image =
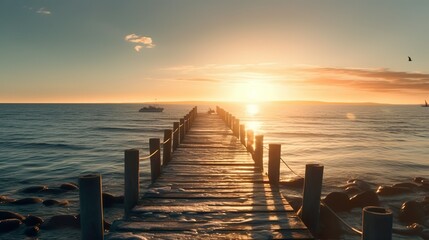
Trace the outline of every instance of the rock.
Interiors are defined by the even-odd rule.
[[[361,189],[356,186],[349,186],[345,188],[345,192],[348,194],[353,194],[353,195],[363,192],[362,189]]]
[[[295,178],[293,179],[289,179],[285,181],[281,181],[279,184],[282,186],[292,187],[297,188],[302,188],[304,184],[304,178]]]
[[[289,197],[288,195],[287,200],[295,212],[299,212],[297,211],[301,208],[302,204],[302,198],[300,197]]]
[[[30,215],[28,215],[23,221],[23,223],[27,226],[35,226],[40,225],[45,221],[41,218],[36,216]]]
[[[78,190],[79,188],[78,186],[73,183],[63,183],[65,184],[61,184],[60,189],[68,191],[74,190]]]
[[[17,219],[21,221],[25,219],[25,217],[23,215],[16,213],[8,211],[0,211],[0,220],[11,219]]]
[[[393,233],[395,233],[403,235],[419,235],[423,230],[424,228],[425,227],[417,223],[414,223],[409,225],[404,229],[393,228]]]
[[[379,204],[379,199],[377,195],[374,191],[369,190],[364,192],[363,192],[356,195],[350,198],[350,204],[351,208],[357,207],[361,207],[362,208],[368,206],[378,206]]]
[[[347,183],[346,187],[350,187],[353,186],[358,188],[362,190],[363,191],[371,190],[371,185],[367,182],[362,180],[356,179],[351,179],[347,181]]]
[[[39,186],[33,186],[25,188],[20,191],[23,193],[37,193],[42,191],[48,188],[46,187],[48,186],[41,185]]]
[[[43,204],[46,206],[56,206],[54,205],[61,206],[67,206],[69,203],[69,201],[65,200],[60,201],[52,199],[48,199],[44,201],[43,200]]]
[[[8,203],[16,201],[15,199],[10,198],[6,196],[0,195],[0,203]]]
[[[78,220],[76,216],[70,215],[57,215],[50,218],[50,219],[43,224],[41,226],[42,229],[51,229],[68,228],[66,227],[74,228],[78,228],[80,227],[80,223]]]
[[[425,218],[425,214],[423,210],[423,204],[420,202],[416,202],[418,201],[410,200],[412,201],[407,201],[402,204],[399,214],[399,220],[404,222],[407,223],[422,223],[424,216]]]
[[[378,195],[383,196],[389,196],[402,194],[407,193],[413,192],[412,191],[410,188],[400,187],[382,186],[379,186],[376,192]]]
[[[17,200],[13,202],[11,202],[12,204],[21,205],[34,204],[43,202],[44,201],[40,198],[32,197],[28,198],[25,198]]]
[[[421,177],[415,177],[413,180],[414,182],[419,183],[427,182],[428,180],[428,179]]]
[[[40,231],[40,228],[37,226],[34,226],[26,228],[25,232],[24,233],[26,236],[31,237],[36,237]]]
[[[66,190],[58,188],[48,188],[46,189],[40,192],[43,192],[41,193],[52,194],[61,194],[68,191],[66,191]]]
[[[124,203],[124,196],[120,195],[121,196],[114,196],[113,194],[107,193],[102,193],[103,203],[103,207],[106,208],[112,207],[115,204],[120,204]]]
[[[15,219],[10,219],[0,220],[0,233],[7,232],[17,229],[22,223],[19,219],[13,218]]]
[[[414,189],[418,187],[418,185],[414,183],[399,183],[398,184],[394,184],[392,187],[396,188],[395,187],[405,188]]]
[[[111,226],[111,223],[108,222],[104,220],[103,226],[104,224],[104,230],[110,230]]]
[[[327,206],[336,212],[346,211],[350,210],[350,202],[349,198],[347,194],[342,192],[331,192],[325,197],[324,202]]]

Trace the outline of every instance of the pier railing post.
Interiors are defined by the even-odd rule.
[[[253,154],[254,150],[253,148],[254,140],[254,134],[253,130],[247,130],[247,151]]]
[[[81,239],[86,240],[100,240],[104,239],[104,223],[103,214],[102,191],[102,180],[100,174],[90,174],[88,175],[83,175],[79,176],[79,190],[80,212],[81,235]]]
[[[255,162],[255,166],[260,169],[261,173],[263,170],[263,135],[256,135],[255,138],[255,150],[253,154],[253,158]]]
[[[139,150],[135,149],[129,149],[124,151],[124,203],[125,217],[128,217],[129,213],[133,207],[137,204],[139,197]]]
[[[235,119],[234,124],[234,137],[235,135],[238,139],[240,135],[240,121],[239,119]]]
[[[173,125],[173,150],[176,150],[178,146],[179,142],[179,124],[181,123],[177,122],[174,122]]]
[[[270,184],[277,185],[279,184],[280,176],[280,166],[281,148],[281,144],[269,144],[269,148],[268,169],[268,175],[270,183]]]
[[[240,141],[242,145],[246,146],[246,141],[245,137],[246,133],[245,126],[244,124],[240,124]]]
[[[151,138],[149,139],[150,155],[154,155],[150,157],[151,171],[151,181],[153,182],[160,176],[161,172],[161,167],[160,148],[160,139],[158,138]]]
[[[303,201],[302,206],[298,214],[311,232],[317,236],[319,232],[320,201],[322,185],[323,176],[323,172],[324,166],[319,164],[307,164],[306,167],[304,184],[303,195]]]
[[[180,128],[180,142],[181,144],[183,140],[185,135],[184,120],[182,117],[179,121],[180,123],[179,130]]]
[[[388,209],[381,207],[372,206],[368,206],[363,208],[362,213],[362,227],[363,225],[362,234],[362,240],[372,240],[385,239],[387,240],[392,239],[392,233],[393,217],[392,212]]]
[[[163,160],[163,165],[168,164],[169,161],[171,160],[172,144],[171,144],[173,140],[172,131],[171,129],[166,129],[165,131],[164,129],[164,133],[163,152],[163,156],[162,154]]]

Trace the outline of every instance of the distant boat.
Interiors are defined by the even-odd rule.
[[[425,99],[425,104],[420,106],[424,107],[429,107],[429,106],[426,100]]]
[[[164,109],[165,108],[152,106],[151,105],[150,106],[141,108],[139,111],[140,112],[162,112]]]

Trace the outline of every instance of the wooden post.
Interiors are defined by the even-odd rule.
[[[185,135],[184,126],[184,119],[182,118],[178,121],[180,121],[180,127],[179,125],[180,133],[180,142],[181,144],[183,140]]]
[[[242,145],[246,146],[246,141],[245,137],[246,133],[245,126],[244,124],[240,124],[240,141],[242,144]]]
[[[234,134],[238,139],[240,135],[240,121],[239,119],[235,119],[234,126]]]
[[[362,213],[362,227],[363,225],[362,234],[362,240],[373,240],[384,239],[388,240],[392,239],[392,231],[393,217],[392,212],[388,209],[381,207],[372,206],[368,206],[363,208]]]
[[[281,144],[269,144],[269,149],[268,170],[268,175],[270,183],[270,184],[277,185],[279,184],[280,176],[280,166],[281,148]]]
[[[253,154],[254,150],[253,148],[254,138],[254,134],[253,130],[247,130],[247,151]]]
[[[179,124],[181,123],[177,122],[174,122],[173,125],[173,151],[176,150],[179,144]]]
[[[103,214],[102,191],[102,180],[100,174],[90,174],[88,175],[83,175],[79,176],[79,190],[80,212],[81,235],[81,239],[86,240],[100,240],[104,239],[104,223]]]
[[[166,165],[171,160],[172,144],[171,144],[173,140],[172,131],[171,129],[167,129],[165,130],[164,131],[164,137],[163,152],[163,156],[162,154],[163,160],[163,165]]]
[[[307,164],[306,167],[304,184],[303,195],[303,201],[302,206],[299,212],[299,215],[308,228],[312,233],[312,234],[317,236],[319,232],[320,201],[322,185],[323,176],[323,172],[324,166],[319,164]]]
[[[139,151],[138,149],[131,149],[125,150],[124,157],[124,203],[125,217],[128,217],[129,213],[133,207],[137,204],[139,197]]]
[[[261,173],[263,170],[263,135],[256,135],[255,138],[255,150],[253,154],[253,158],[255,162],[255,166],[260,169]]]
[[[158,138],[151,138],[149,139],[150,155],[154,154],[154,155],[150,157],[151,171],[151,179],[152,183],[160,176],[161,172],[161,167],[160,148],[160,139]]]

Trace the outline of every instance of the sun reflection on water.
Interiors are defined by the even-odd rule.
[[[258,112],[259,114],[259,106],[256,104],[247,104],[246,107],[246,111],[247,115],[251,116],[255,116]]]

